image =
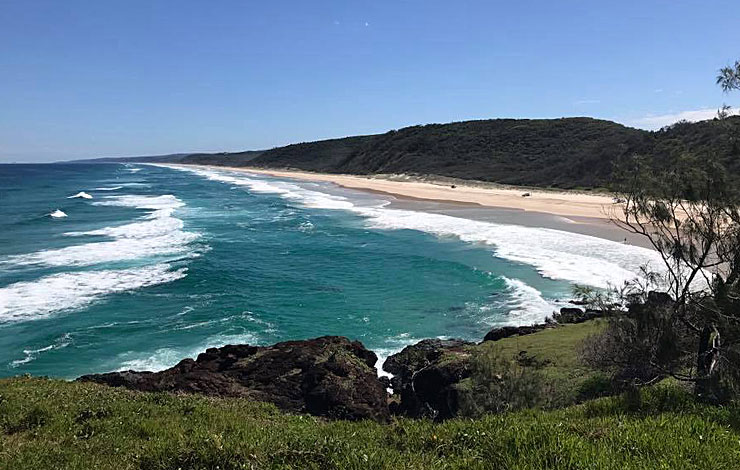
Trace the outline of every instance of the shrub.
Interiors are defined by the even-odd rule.
[[[488,413],[499,413],[527,408],[539,407],[545,405],[547,401],[545,393],[546,382],[542,373],[537,365],[529,365],[528,361],[516,360],[505,357],[500,350],[492,348],[482,351],[471,360],[472,377],[459,390],[460,415],[470,417],[479,416]]]
[[[615,390],[614,384],[611,378],[603,374],[596,374],[586,379],[580,386],[578,390],[578,400],[581,401],[607,396],[613,394]]]

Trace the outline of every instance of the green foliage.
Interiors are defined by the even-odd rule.
[[[377,135],[359,136],[290,145],[263,151],[175,156],[174,160],[184,163],[285,168],[332,173],[367,174],[397,174],[432,175],[518,185],[590,189],[608,187],[615,176],[615,165],[637,154],[646,155],[654,168],[669,168],[685,153],[722,155],[721,163],[731,172],[734,183],[740,175],[740,149],[737,142],[729,137],[738,134],[740,118],[730,117],[721,122],[717,120],[694,123],[680,123],[655,132],[633,129],[613,122],[588,118],[541,119],[502,119],[458,122],[410,127]],[[173,161],[173,156],[165,156],[165,161]]]
[[[736,61],[733,66],[728,66],[721,69],[720,70],[716,80],[718,85],[720,85],[724,92],[728,92],[734,90],[740,90],[740,61]]]
[[[588,400],[610,395],[614,393],[614,385],[612,380],[609,376],[602,374],[596,374],[589,377],[580,384],[578,391],[579,400]]]
[[[579,354],[581,345],[585,339],[602,331],[607,324],[602,319],[578,324],[564,325],[554,329],[547,329],[531,335],[511,337],[494,342],[484,342],[474,347],[484,355],[480,357],[500,357],[517,362],[521,367],[522,353],[531,360],[524,364],[532,372],[539,376],[537,380],[547,389],[539,401],[539,406],[554,408],[573,404],[585,399],[580,394],[581,384],[594,375],[600,374],[597,370],[583,363]]]
[[[402,419],[387,425],[370,422],[329,422],[311,417],[282,414],[272,406],[241,399],[214,399],[205,397],[139,393],[96,385],[43,379],[20,378],[0,380],[2,431],[0,438],[0,468],[27,469],[239,469],[508,469],[512,470],[563,469],[641,470],[646,469],[736,469],[740,464],[738,408],[720,408],[696,404],[688,394],[674,387],[658,387],[640,391],[629,404],[624,397],[606,398],[558,411],[525,411],[486,416],[477,420],[457,419],[438,424],[425,420]],[[9,433],[5,423],[18,423],[23,417],[37,414],[33,409],[44,409],[44,419],[29,427]]]
[[[726,113],[713,124],[724,136],[719,145],[708,148],[704,145],[673,152],[674,159],[663,161],[654,157],[634,156],[621,161],[617,169],[614,188],[623,204],[622,213],[614,219],[615,223],[650,242],[662,259],[660,288],[668,299],[658,303],[649,301],[648,286],[637,284],[636,294],[627,299],[622,292],[615,292],[629,307],[627,312],[615,311],[608,329],[594,340],[584,356],[591,365],[614,371],[616,377],[627,383],[651,383],[665,375],[694,383],[696,395],[715,402],[730,400],[740,385],[740,371],[737,360],[740,356],[740,317],[737,312],[740,305],[740,203],[738,176],[737,128],[733,124],[737,119],[727,117]],[[697,126],[679,123],[659,132],[669,143],[671,134],[690,139]],[[726,70],[719,80],[730,80],[734,71]]]
[[[462,384],[458,389],[460,408],[460,416],[475,417],[490,413],[499,413],[527,408],[541,407],[547,402],[549,387],[545,387],[545,378],[539,369],[539,362],[526,354],[521,354],[517,360],[504,355],[500,348],[489,348],[472,357],[471,364],[472,375],[470,379]]]

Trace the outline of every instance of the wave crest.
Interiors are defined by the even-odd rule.
[[[48,276],[32,281],[15,283],[0,289],[0,323],[30,320],[45,318],[53,314],[86,307],[100,300],[107,295],[170,282],[185,277],[187,268],[172,270],[169,264],[160,264],[151,266],[121,270],[106,270],[63,273]]]

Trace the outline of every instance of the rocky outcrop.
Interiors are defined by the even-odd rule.
[[[581,323],[603,317],[606,315],[603,311],[594,309],[584,309],[573,307],[562,307],[559,312],[553,314],[552,318],[543,323],[523,326],[504,326],[491,329],[485,336],[483,341],[497,341],[508,337],[529,335],[547,329],[554,328],[560,325]]]
[[[486,334],[483,341],[495,341],[514,336],[520,336],[532,334],[546,329],[553,328],[557,325],[553,323],[544,323],[542,324],[537,324],[526,326],[507,326],[494,328]]]
[[[391,356],[385,361],[383,369],[394,375],[391,381],[394,393],[401,400],[392,405],[394,413],[401,414],[412,417],[428,417],[439,420],[454,417],[458,409],[458,397],[455,385],[470,375],[469,354],[466,348],[475,344],[461,340],[427,339],[405,348],[400,352]]]
[[[586,308],[585,310],[580,308],[568,307],[562,307],[559,312],[553,315],[553,320],[559,324],[576,324],[602,317],[604,316],[604,312],[600,310]]]
[[[126,371],[82,376],[78,380],[143,391],[160,391],[204,394],[211,396],[247,397],[256,401],[270,402],[287,411],[311,414],[336,419],[369,419],[384,421],[389,419],[388,395],[374,368],[378,357],[360,343],[343,337],[327,336],[309,340],[284,342],[265,347],[245,345],[232,345],[208,349],[194,360],[186,359],[169,369],[159,372]]]

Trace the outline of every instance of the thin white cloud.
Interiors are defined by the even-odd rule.
[[[717,116],[718,108],[705,108],[703,109],[682,111],[677,113],[657,115],[650,115],[627,122],[626,124],[635,127],[651,130],[656,130],[683,120],[693,122],[713,119]],[[739,114],[737,109],[730,110],[730,114]]]

